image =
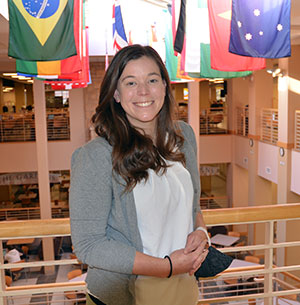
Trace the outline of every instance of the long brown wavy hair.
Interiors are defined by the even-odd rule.
[[[123,48],[116,53],[107,70],[101,85],[100,92],[99,103],[92,118],[96,133],[101,137],[105,138],[113,148],[112,153],[112,161],[113,171],[118,174],[125,180],[126,184],[125,191],[129,191],[133,189],[136,184],[144,179],[148,179],[148,169],[152,169],[158,174],[163,174],[166,170],[168,166],[165,160],[178,161],[185,165],[185,159],[184,155],[180,150],[184,141],[177,123],[173,120],[175,103],[171,90],[170,80],[165,66],[158,53],[150,46],[133,45]],[[166,85],[166,91],[164,103],[157,117],[156,136],[156,141],[155,145],[150,137],[133,127],[128,120],[126,114],[120,103],[115,102],[114,94],[117,88],[119,78],[129,61],[138,59],[144,56],[146,56],[155,61],[159,68],[162,79]]]

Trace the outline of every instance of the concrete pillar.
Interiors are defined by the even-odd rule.
[[[294,146],[295,110],[299,110],[299,96],[293,89],[291,85],[296,78],[297,81],[300,77],[300,72],[299,65],[296,58],[300,56],[300,46],[293,46],[293,57],[289,58],[283,58],[279,59],[279,67],[284,74],[278,78],[278,111],[279,115],[278,130],[278,140],[277,144],[278,148],[278,183],[277,200],[279,204],[298,202],[300,197],[294,193],[290,191],[291,179],[291,168],[292,166],[291,153]],[[284,242],[289,238],[293,241],[293,235],[300,230],[300,226],[299,222],[295,227],[295,223],[287,222],[277,222],[277,242]],[[295,259],[295,257],[291,254],[291,260],[287,261],[286,256],[293,253],[293,249],[289,248],[285,249],[277,249],[276,264],[280,266],[288,264],[299,264],[299,260]]]
[[[33,88],[33,92],[35,108],[35,115],[36,137],[37,159],[38,175],[39,193],[40,203],[41,219],[51,219],[51,206],[50,187],[49,176],[48,153],[47,128],[46,113],[46,109],[45,94],[44,85],[43,81],[38,80],[34,80]],[[43,250],[43,256],[44,260],[54,260],[54,251],[53,238],[43,238],[42,244]],[[49,267],[44,267],[45,273],[55,273],[55,266]]]
[[[26,93],[26,106],[31,105],[33,106],[34,105],[33,98],[33,86],[31,85],[25,85]]]
[[[200,91],[199,82],[189,82],[188,85],[189,94],[188,107],[188,121],[189,123],[192,127],[194,131],[196,138],[198,153],[198,168],[200,165],[200,151],[199,147],[200,127]]]
[[[249,88],[248,94],[249,108],[249,142],[248,165],[248,206],[263,205],[272,203],[272,193],[273,191],[272,182],[266,180],[258,175],[258,151],[260,135],[260,128],[261,108],[272,108],[273,82],[271,75],[264,70],[253,72],[253,75],[248,78]],[[260,224],[250,225],[248,227],[249,244],[256,244],[264,241],[264,226]]]
[[[15,82],[15,100],[16,112],[20,112],[18,111],[23,107],[21,106],[25,106],[25,100],[24,85],[23,83]]]
[[[0,112],[2,112],[2,108],[4,105],[3,90],[3,82],[1,77],[0,79]]]

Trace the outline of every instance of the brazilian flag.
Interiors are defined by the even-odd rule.
[[[8,0],[9,14],[9,44],[8,55],[14,58],[30,61],[46,61],[61,60],[77,54],[74,36],[73,11],[74,13],[74,0]]]

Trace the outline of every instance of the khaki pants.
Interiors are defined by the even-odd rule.
[[[199,291],[198,287],[197,282],[194,276],[190,276],[187,274],[182,274],[180,275],[176,275],[169,278],[143,277],[145,276],[138,277],[135,284],[136,305],[193,305],[197,304],[199,296]]]

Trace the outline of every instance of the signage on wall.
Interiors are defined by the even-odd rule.
[[[220,170],[219,167],[213,166],[200,166],[200,176],[211,176],[220,174]]]
[[[38,176],[37,172],[24,172],[22,173],[13,173],[1,174],[0,177],[0,185],[11,185],[30,184],[37,184],[38,182]],[[60,174],[50,173],[49,175],[49,179],[51,183],[60,183],[60,178],[59,180]]]

